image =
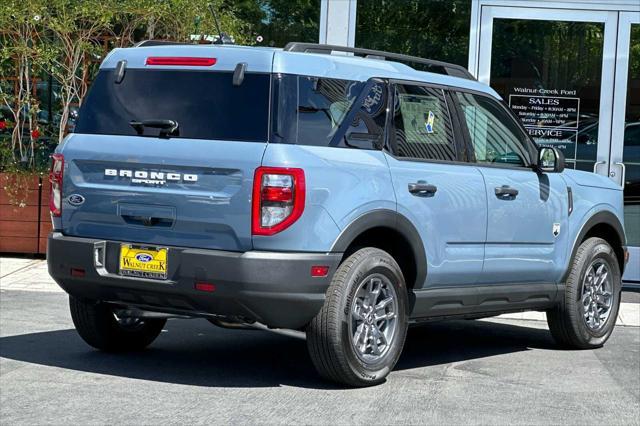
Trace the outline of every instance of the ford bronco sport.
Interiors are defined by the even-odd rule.
[[[54,229],[48,240],[48,272],[70,296],[71,315],[79,335],[91,346],[108,351],[142,349],[158,336],[168,317],[203,317],[220,326],[284,328],[305,332],[311,359],[322,377],[356,387],[382,382],[400,358],[408,325],[437,319],[486,317],[508,312],[531,310],[546,311],[550,332],[562,347],[595,348],[604,344],[613,331],[620,303],[621,277],[626,261],[622,190],[605,177],[564,168],[563,155],[552,147],[537,147],[498,94],[457,65],[383,52],[294,42],[283,49],[143,43],[133,48],[115,49],[106,57],[81,109],[75,132],[66,138],[52,158],[50,208]],[[402,62],[418,63],[422,72]]]

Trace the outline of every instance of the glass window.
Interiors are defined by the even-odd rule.
[[[321,0],[224,0],[224,7],[228,7],[239,19],[247,23],[254,43],[259,46],[284,47],[287,43],[292,41],[318,43]]]
[[[186,138],[255,141],[266,141],[268,133],[269,98],[270,78],[268,74],[246,74],[242,86],[232,86],[232,72],[154,70],[128,69],[121,84],[114,84],[114,70],[100,71],[80,111],[75,133],[122,135],[138,135],[129,122],[156,119],[175,120],[179,125],[177,137]],[[144,128],[143,136],[158,136],[160,129]]]
[[[629,68],[628,73],[626,106],[624,139],[623,140],[623,162],[626,168],[624,187],[624,220],[628,246],[640,247],[640,24],[632,24],[630,30]]]
[[[297,143],[306,145],[329,146],[332,140],[363,87],[365,83],[353,81],[301,76],[298,79],[298,97],[297,118],[298,126]]]
[[[442,90],[414,85],[397,85],[395,89],[394,128],[392,143],[395,154],[400,157],[435,160],[452,161],[456,160],[456,152],[452,127],[445,99]]]
[[[275,115],[273,133],[273,142],[300,144],[305,145],[343,147],[370,149],[382,149],[386,116],[387,93],[386,84],[379,82],[365,82],[294,75],[279,75],[274,80],[274,107]],[[352,112],[356,100],[360,103],[357,110]],[[362,91],[368,87],[368,93],[361,98]],[[345,130],[343,125],[348,118],[350,123]]]
[[[449,62],[467,67],[472,0],[362,0],[357,2],[355,45],[357,47],[381,50]],[[439,71],[426,69],[424,65],[410,63],[409,65],[417,69],[432,71]]]
[[[491,61],[490,84],[509,104],[519,118],[534,141],[539,145],[556,147],[564,152],[568,167],[593,171],[597,153],[601,79],[604,42],[604,24],[600,23],[513,19],[494,19]]]
[[[526,148],[526,136],[508,112],[496,101],[484,96],[457,92],[456,95],[460,104],[469,133],[476,161],[480,163],[505,164],[516,166],[524,166],[529,164],[529,155]]]
[[[364,98],[359,108],[350,122],[342,142],[345,146],[353,148],[374,149],[382,149],[384,141],[384,133],[387,107],[386,109],[387,88],[386,84],[379,82],[375,82],[371,86],[367,94]]]

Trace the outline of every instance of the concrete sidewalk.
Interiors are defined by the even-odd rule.
[[[0,290],[16,290],[27,291],[50,292],[61,292],[63,291],[48,274],[47,265],[46,260],[40,259],[13,257],[3,257],[0,257]]]
[[[62,290],[53,280],[48,274],[46,260],[14,257],[0,257],[0,290],[12,290],[46,292],[62,292]],[[629,326],[640,327],[640,303],[633,303],[623,302],[621,305],[617,323],[618,326]],[[522,312],[520,313],[508,314],[502,315],[496,318],[510,320],[541,321],[546,321],[546,315],[542,312]]]

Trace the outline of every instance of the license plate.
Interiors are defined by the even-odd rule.
[[[167,271],[168,265],[167,252],[167,248],[162,248],[143,246],[136,246],[128,244],[121,244],[119,267],[120,275],[140,278],[161,279],[167,279]]]

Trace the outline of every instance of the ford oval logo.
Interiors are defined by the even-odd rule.
[[[85,199],[82,195],[78,194],[73,194],[68,197],[68,200],[71,205],[78,206],[84,203]]]
[[[145,263],[146,263],[152,260],[153,258],[152,256],[146,253],[140,253],[135,256],[135,258],[139,261]]]

